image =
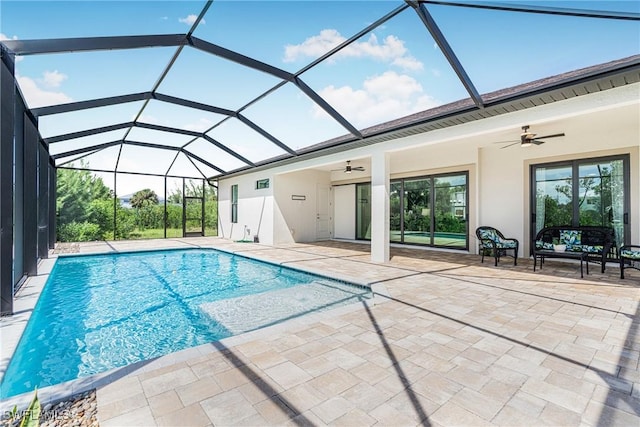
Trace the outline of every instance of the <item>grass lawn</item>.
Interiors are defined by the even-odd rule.
[[[164,238],[164,228],[159,228],[157,229],[149,229],[141,230],[137,229],[133,231],[129,238],[130,240],[139,239],[145,239]],[[176,237],[182,237],[183,228],[167,228],[167,238]],[[217,229],[205,229],[205,236],[217,236]]]

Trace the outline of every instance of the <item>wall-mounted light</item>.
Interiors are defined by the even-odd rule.
[[[304,201],[306,200],[306,196],[304,195],[292,195],[291,198],[293,200],[300,201]]]

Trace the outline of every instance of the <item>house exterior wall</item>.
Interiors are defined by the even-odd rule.
[[[240,176],[230,180],[219,181],[218,191],[218,236],[234,240],[252,239],[257,235],[261,243],[273,244],[273,226],[274,222],[273,217],[274,210],[273,205],[273,174],[263,171]],[[231,222],[231,185],[238,185],[238,219],[236,224]],[[256,180],[269,179],[269,188],[263,189],[256,189]],[[249,233],[244,232],[249,229]]]
[[[311,242],[316,241],[317,191],[318,186],[324,186],[331,187],[330,174],[326,172],[311,170],[305,170],[277,175],[274,180],[274,195],[275,199],[274,210],[274,243]],[[304,196],[304,200],[296,200],[292,196]],[[302,197],[294,197],[301,199]]]
[[[261,237],[261,241],[277,243],[315,241],[315,189],[318,184],[337,185],[352,184],[371,181],[371,171],[349,175],[329,171],[346,160],[370,160],[375,154],[388,153],[390,179],[403,178],[454,172],[469,172],[469,252],[478,253],[474,231],[477,226],[490,225],[498,228],[506,235],[521,241],[520,257],[529,253],[530,183],[530,166],[536,164],[626,154],[630,155],[630,200],[631,242],[640,243],[640,83],[630,85],[515,112],[355,149],[273,168],[266,173],[257,174],[261,179],[271,173],[273,197],[271,208],[272,228],[262,227],[261,233],[270,230],[271,236]],[[548,140],[545,144],[522,149],[518,144],[507,148],[497,143],[507,138],[517,140],[522,125],[530,125],[535,132],[565,132],[565,137]],[[348,190],[340,190],[334,212],[334,236],[351,235],[351,227],[355,224],[354,205],[346,209],[342,206]],[[239,223],[255,227],[259,204],[254,191],[243,190],[241,185],[240,193],[246,207],[241,206]],[[255,173],[221,180],[221,226],[228,228],[224,215],[228,218],[229,208],[225,207],[223,196],[228,197],[230,183],[237,181],[252,185],[258,178]],[[304,202],[291,200],[291,194],[307,195]]]

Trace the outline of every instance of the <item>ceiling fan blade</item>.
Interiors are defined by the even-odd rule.
[[[502,141],[498,141],[492,143],[494,144],[502,144],[516,142],[520,142],[520,140],[510,139],[512,140]]]
[[[520,142],[522,141],[518,141],[514,142],[510,144],[504,146],[499,149],[504,149],[510,147],[514,145],[522,143]]]
[[[352,167],[352,170],[357,171],[365,171],[365,168],[363,167],[357,166],[359,167]]]
[[[543,136],[537,137],[535,138],[536,140],[552,138],[558,137],[562,137],[566,135],[563,133],[557,133],[559,134],[555,134]]]
[[[533,139],[529,141],[531,143],[536,145],[540,145],[546,142],[544,141],[542,141],[537,139]]]

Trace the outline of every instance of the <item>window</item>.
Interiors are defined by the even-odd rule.
[[[256,181],[256,189],[265,189],[269,188],[269,179],[263,179]]]
[[[613,157],[577,160],[536,165],[531,165],[531,233],[534,237],[543,227],[564,225],[579,226],[591,225],[612,227],[615,232],[617,247],[629,241],[630,226],[628,213],[630,209],[629,194],[629,155]]]
[[[231,222],[233,223],[237,223],[238,221],[238,185],[237,184],[231,186]]]
[[[467,222],[468,212],[468,175],[466,172],[438,175],[395,180],[390,183],[390,242],[462,249],[468,249],[468,226]],[[371,206],[371,184],[357,184],[356,191],[356,239],[370,239]]]

